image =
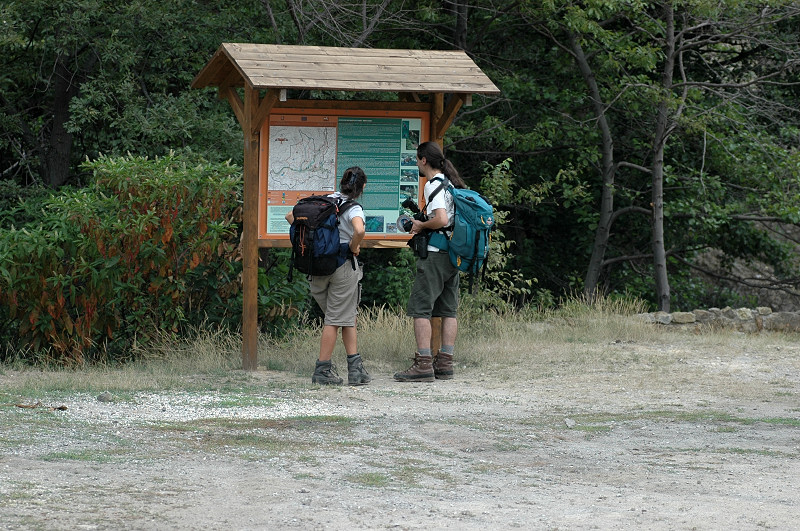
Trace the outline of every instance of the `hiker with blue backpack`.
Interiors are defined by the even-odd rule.
[[[453,195],[450,188],[462,189],[466,186],[452,163],[446,159],[439,145],[434,142],[424,142],[417,147],[417,165],[421,174],[427,179],[423,191],[427,220],[414,219],[410,232],[416,238],[428,237],[427,252],[417,252],[416,273],[407,307],[407,314],[413,318],[417,350],[410,368],[394,375],[395,380],[403,382],[432,382],[436,379],[451,379],[454,373],[453,366],[454,346],[458,328],[457,315],[459,300],[459,269],[451,261],[448,249],[448,228],[452,226],[455,215]],[[441,348],[434,356],[431,351],[432,317],[442,318]]]
[[[356,315],[361,293],[360,282],[363,276],[363,269],[357,258],[360,252],[360,245],[365,235],[365,218],[361,205],[355,201],[363,192],[367,178],[361,167],[351,167],[344,171],[338,191],[326,196],[313,196],[301,199],[286,217],[291,226],[290,237],[292,244],[292,268],[307,274],[310,280],[310,292],[325,315],[318,358],[312,378],[312,383],[340,385],[344,382],[339,376],[331,360],[340,327],[343,342],[347,356],[349,385],[364,385],[372,380],[365,368],[357,347]]]

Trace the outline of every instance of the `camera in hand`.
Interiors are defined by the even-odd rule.
[[[400,205],[404,208],[412,212],[413,217],[406,214],[401,215],[397,218],[396,227],[404,232],[410,232],[413,226],[413,220],[425,221],[426,217],[420,210],[417,204],[409,197]]]
[[[397,226],[401,231],[406,232],[410,232],[413,226],[413,219],[406,215],[401,215],[397,221]]]
[[[425,214],[421,212],[417,204],[411,198],[407,198],[400,206],[412,212],[414,217],[403,214],[397,218],[396,226],[404,232],[410,232],[413,227],[413,220],[423,221],[427,220]],[[412,236],[408,243],[409,247],[413,250],[416,255],[423,259],[427,257],[428,252],[427,248],[429,236],[428,231],[423,231]]]
[[[404,202],[400,205],[404,208],[410,210],[414,214],[420,214],[420,210],[418,206],[410,196],[403,201]]]

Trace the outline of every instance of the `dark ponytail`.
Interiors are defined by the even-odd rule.
[[[340,191],[350,199],[356,200],[362,193],[367,180],[367,178],[363,170],[357,166],[348,168],[344,172],[340,184]]]
[[[448,178],[455,188],[467,188],[455,167],[450,161],[446,159],[441,149],[437,143],[430,141],[419,144],[417,150],[417,159],[425,158],[430,166],[442,172]]]

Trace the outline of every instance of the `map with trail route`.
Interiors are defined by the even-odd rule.
[[[336,182],[336,148],[337,132],[335,127],[303,127],[274,125],[270,127],[269,158],[270,162],[268,176],[270,190],[300,191],[304,190],[321,191],[334,191]]]

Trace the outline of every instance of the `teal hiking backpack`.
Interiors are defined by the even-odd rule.
[[[452,265],[462,271],[475,275],[480,270],[485,270],[494,223],[493,206],[480,194],[474,190],[455,188],[446,178],[443,185],[453,198],[455,215],[451,226],[443,229],[444,233],[436,232],[431,235],[430,243],[438,248],[448,250]]]

